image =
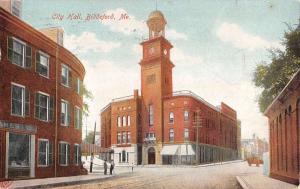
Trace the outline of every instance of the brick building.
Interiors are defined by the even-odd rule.
[[[0,0],[0,119],[0,180],[13,179],[41,178],[46,177],[77,175],[81,173],[82,169],[80,157],[81,131],[81,110],[83,102],[81,92],[81,85],[85,74],[85,70],[82,64],[73,54],[63,47],[23,21],[15,14],[5,7],[7,2],[12,3],[11,7],[14,7],[14,1],[7,1]]]
[[[265,114],[268,118],[269,122],[270,162],[270,176],[290,183],[299,184],[299,178],[300,164],[299,160],[300,156],[300,144],[299,140],[300,116],[300,69],[293,77],[281,92],[266,110]]]
[[[248,139],[242,139],[241,141],[242,151],[241,158],[245,160],[250,157],[257,157],[261,159],[263,159],[263,155],[264,153],[269,151],[269,144],[265,139],[261,139],[254,134],[253,133],[253,137]]]
[[[166,21],[163,15],[160,11],[154,11],[149,16],[147,23],[149,30],[149,39],[141,43],[143,50],[143,57],[139,64],[141,68],[141,95],[138,94],[138,90],[134,90],[134,95],[115,99],[101,110],[101,145],[106,148],[111,147],[114,151],[114,157],[116,164],[189,164],[196,163],[196,155],[197,135],[199,140],[199,163],[231,160],[237,158],[237,120],[236,111],[224,103],[217,107],[213,106],[197,95],[189,91],[181,91],[173,92],[172,70],[175,65],[170,60],[171,43],[165,37],[165,29]],[[201,116],[202,126],[196,134],[195,121],[197,116]]]

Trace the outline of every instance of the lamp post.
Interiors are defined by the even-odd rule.
[[[200,116],[201,112],[202,111],[198,108],[195,113],[196,113],[194,119],[194,126],[196,129],[196,161],[198,165],[199,163],[199,128],[203,127],[202,126],[202,118]]]

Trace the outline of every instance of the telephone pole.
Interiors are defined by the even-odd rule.
[[[200,115],[201,115],[201,110],[199,109],[197,109],[195,113],[196,113],[195,115],[194,122],[194,126],[196,129],[196,161],[198,165],[199,163],[199,128],[203,127],[202,126],[202,119]]]

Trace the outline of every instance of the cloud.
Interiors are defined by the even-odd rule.
[[[81,53],[94,52],[99,53],[97,52],[102,52],[106,53],[112,51],[112,50],[121,46],[121,43],[117,42],[105,41],[98,39],[95,33],[89,32],[83,32],[82,34],[78,36],[73,34],[69,35],[66,35],[65,38],[64,44],[66,48],[75,53]]]
[[[179,48],[175,47],[171,50],[171,61],[173,61],[175,65],[183,66],[199,64],[203,62],[203,59],[199,56],[198,55],[194,56],[187,53]]]
[[[272,48],[282,48],[282,46],[277,42],[270,42],[264,39],[259,36],[248,33],[245,31],[238,25],[234,23],[229,23],[223,22],[218,29],[216,34],[217,36],[222,42],[229,43],[235,47],[235,48],[242,49],[246,49],[251,51],[259,49]]]
[[[148,28],[146,22],[146,20],[140,20],[135,17],[135,16],[130,14],[125,10],[121,8],[118,8],[113,10],[109,10],[104,13],[106,15],[114,15],[115,19],[115,20],[108,19],[100,21],[105,25],[108,26],[111,31],[116,32],[122,33],[126,35],[134,35],[142,39],[142,37],[148,37]],[[166,36],[167,38],[177,40],[181,39],[183,40],[187,40],[187,36],[183,33],[177,32],[176,30],[172,29],[166,29]],[[122,16],[120,15],[128,15],[130,19],[124,19],[120,20],[118,19]]]

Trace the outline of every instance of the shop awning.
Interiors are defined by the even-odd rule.
[[[180,146],[176,145],[169,145],[167,146],[163,146],[163,148],[161,152],[161,155],[176,155],[177,151],[178,151],[178,147]]]
[[[188,144],[186,145],[180,145],[180,155],[195,155],[195,153],[192,147],[193,146]]]

